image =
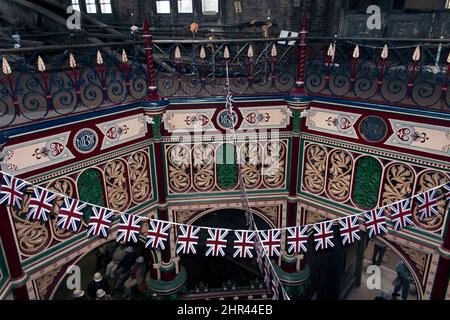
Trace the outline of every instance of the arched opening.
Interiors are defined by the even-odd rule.
[[[349,300],[372,300],[381,297],[383,292],[387,300],[393,299],[420,300],[422,295],[420,288],[417,283],[417,277],[408,262],[401,254],[401,253],[382,237],[378,237],[368,241],[364,255],[364,259],[362,264],[361,285],[350,293],[348,297]],[[403,290],[403,286],[407,283],[405,293]],[[378,287],[374,287],[378,280],[378,274],[379,278]],[[391,296],[395,291],[399,295]],[[401,280],[406,277],[410,281]],[[399,267],[400,262],[404,265]]]
[[[79,267],[80,273],[80,286],[81,290],[85,291],[85,294],[89,300],[88,290],[89,284],[93,279],[94,274],[98,272],[102,274],[102,278],[106,280],[111,292],[111,298],[115,300],[121,300],[124,298],[122,289],[119,290],[115,289],[117,284],[118,276],[113,277],[107,276],[107,266],[112,260],[115,252],[119,245],[114,239],[101,245],[78,258],[73,265]],[[133,253],[135,257],[144,256],[144,274],[151,272],[152,277],[156,277],[156,272],[152,266],[156,261],[156,257],[154,251],[145,248],[145,243],[141,241],[136,244],[127,244],[123,246],[133,248]],[[54,292],[52,299],[57,300],[73,300],[73,289],[68,287],[67,283],[71,274],[64,275],[60,280],[58,285]],[[145,294],[145,288],[142,287],[133,289],[133,297],[136,299],[143,299]]]
[[[199,243],[196,255],[180,255],[180,262],[187,272],[187,281],[186,286],[188,291],[207,285],[209,289],[216,289],[223,288],[224,284],[239,287],[245,287],[250,285],[254,280],[262,280],[255,259],[233,257],[233,247],[230,242],[234,240],[234,234],[229,234],[228,244],[224,257],[219,257],[205,256],[206,247],[207,231],[202,230],[200,234]],[[197,226],[214,227],[241,230],[246,228],[245,214],[243,210],[235,209],[221,209],[203,215],[191,223]],[[256,224],[259,229],[269,229],[272,227],[258,215],[254,214],[254,219]]]

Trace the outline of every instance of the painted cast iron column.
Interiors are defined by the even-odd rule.
[[[153,56],[152,37],[149,31],[149,25],[146,17],[144,20],[143,32],[146,62],[146,69],[149,87],[148,90],[146,107],[146,115],[151,118],[153,143],[156,172],[158,201],[157,210],[159,220],[169,221],[168,206],[166,196],[164,164],[165,155],[161,141],[162,138],[161,125],[164,113],[168,104],[168,100],[161,100],[156,85],[156,75]],[[150,299],[172,299],[178,296],[186,281],[186,273],[184,269],[178,265],[179,258],[171,256],[170,237],[166,243],[165,249],[161,253],[161,261],[155,265],[158,275],[157,279],[147,278],[146,282],[149,288],[148,295]]]
[[[143,31],[144,45],[146,60],[146,68],[148,80],[148,87],[147,100],[158,100],[160,99],[156,85],[156,74],[154,66],[153,51],[152,40],[152,36],[150,33],[148,20],[145,16],[143,26]]]
[[[304,78],[306,59],[306,53],[307,19],[307,15],[304,13],[297,43],[297,78],[294,93],[286,99],[292,114],[292,147],[290,161],[290,168],[289,191],[287,213],[287,226],[297,226],[297,213],[298,209],[297,202],[297,193],[299,174],[298,170],[299,168],[300,144],[302,114],[309,106],[310,99],[305,90],[305,85]],[[294,272],[298,270],[303,270],[305,265],[303,257],[297,257],[301,263],[293,263],[295,259],[286,258],[281,260],[281,266],[284,271],[289,272]]]

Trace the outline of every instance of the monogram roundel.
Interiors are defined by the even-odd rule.
[[[217,117],[217,121],[220,127],[221,127],[224,129],[228,129],[232,127],[232,123],[228,110],[224,110],[220,112]],[[237,113],[234,111],[232,113],[233,121],[236,125],[238,118]]]
[[[382,141],[385,137],[387,133],[387,127],[385,122],[382,118],[375,116],[368,116],[362,120],[359,126],[359,131],[361,135],[366,141],[375,143]]]
[[[93,130],[89,128],[83,128],[78,131],[75,135],[73,140],[73,144],[76,150],[81,153],[88,153],[94,150],[97,146],[99,141],[98,134]]]

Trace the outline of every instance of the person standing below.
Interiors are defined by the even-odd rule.
[[[112,257],[112,261],[107,265],[105,273],[106,277],[115,278],[115,272],[120,262],[124,257],[126,253],[126,248],[124,244],[119,244],[119,246],[115,249]]]
[[[105,290],[106,294],[110,294],[110,290],[108,282],[106,281],[98,271],[96,274],[95,272],[93,279],[88,285],[88,290],[87,288],[88,296],[93,300],[95,300],[97,291],[100,289]]]
[[[85,292],[83,290],[77,289],[73,291],[73,300],[87,300],[86,297]]]
[[[399,291],[402,290],[402,294],[401,295],[403,300],[407,300],[409,294],[409,290],[412,278],[412,276],[408,269],[403,261],[401,261],[396,265],[397,277],[395,281],[394,280],[395,286],[394,291],[392,295],[392,297],[396,297],[400,296]]]
[[[114,292],[121,292],[123,289],[123,285],[124,283],[127,279],[129,277],[131,268],[134,264],[136,260],[136,257],[133,248],[129,246],[129,247],[126,248],[126,253],[122,260],[119,263],[116,269],[115,274],[117,277],[114,288]]]
[[[98,289],[96,293],[96,299],[94,300],[112,300],[110,295],[106,293],[103,289]]]
[[[136,259],[136,263],[131,267],[130,274],[129,278],[125,281],[124,286],[124,296],[127,300],[132,298],[132,289],[140,285],[144,282],[145,274],[144,256],[141,256]]]
[[[374,246],[372,260],[372,264],[375,265],[380,266],[387,247],[386,246],[384,243],[377,239],[375,239],[374,242]]]

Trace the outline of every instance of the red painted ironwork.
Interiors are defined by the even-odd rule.
[[[152,36],[149,30],[149,25],[147,17],[145,16],[143,26],[143,32],[144,44],[146,60],[146,66],[147,76],[149,84],[147,98],[149,100],[159,100],[159,96],[156,85],[156,75],[154,66]]]
[[[295,85],[295,95],[306,95],[305,86],[305,73],[306,55],[306,51],[307,45],[306,40],[308,31],[307,30],[307,15],[306,12],[303,16],[302,22],[301,29],[298,35],[297,52],[297,79]]]

